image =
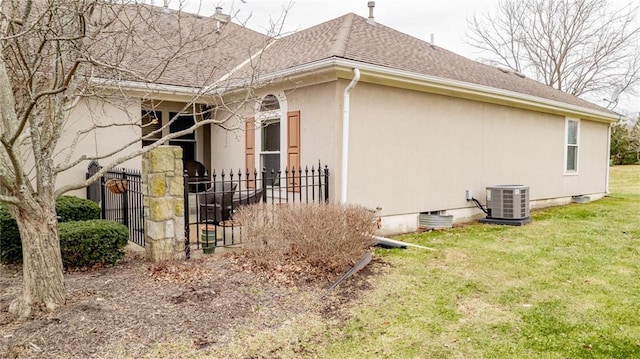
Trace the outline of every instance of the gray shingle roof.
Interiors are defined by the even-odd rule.
[[[506,73],[496,68],[474,61],[378,23],[370,25],[365,18],[351,13],[295,33],[278,40],[263,53],[260,65],[262,73],[269,73],[291,68],[300,65],[333,57],[346,59],[406,71],[420,75],[427,75],[515,92],[613,114],[611,111],[528,78],[523,78],[513,73]]]
[[[125,33],[105,39],[115,48],[128,50],[115,52],[103,43],[96,49],[96,56],[108,59],[113,56],[120,56],[118,64],[141,77],[102,70],[100,77],[148,82],[160,84],[197,87],[209,85],[224,76],[272,42],[260,55],[241,68],[233,77],[261,75],[267,75],[325,59],[340,58],[412,73],[505,90],[612,114],[609,110],[535,81],[471,60],[381,24],[371,24],[364,18],[351,13],[276,40],[242,26],[230,22],[224,25],[216,33],[216,21],[211,17],[203,17],[176,11],[164,11],[158,7],[148,6],[132,7],[125,14],[128,18],[126,28],[133,22],[137,29],[134,36]]]
[[[101,38],[94,42],[91,51],[93,56],[117,69],[101,65],[96,75],[101,78],[136,81],[167,85],[185,86],[197,88],[209,85],[235,68],[260,49],[271,39],[267,36],[231,22],[219,25],[214,17],[204,17],[180,11],[166,10],[160,7],[144,5],[126,5],[122,8],[107,8],[102,11],[119,12],[117,16],[120,22],[109,27],[109,31],[101,34]]]

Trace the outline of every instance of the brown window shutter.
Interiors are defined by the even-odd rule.
[[[247,186],[250,188],[255,188],[256,186],[254,175],[256,169],[255,168],[255,124],[253,116],[252,118],[246,120],[245,125],[245,160],[246,170],[248,171],[250,180],[248,181]]]
[[[300,191],[300,180],[299,176],[300,164],[300,111],[291,111],[287,113],[287,123],[288,129],[287,134],[287,166],[290,170],[295,169],[296,172],[288,179],[288,187],[292,188],[296,192]],[[295,185],[293,184],[295,179]]]

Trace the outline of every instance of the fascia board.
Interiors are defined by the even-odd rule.
[[[329,81],[338,78],[351,79],[353,67],[360,69],[362,76],[360,81],[392,86],[491,103],[567,116],[572,116],[605,123],[611,123],[619,120],[621,116],[583,107],[502,89],[434,76],[418,74],[412,72],[340,58],[332,57],[260,76],[251,86],[262,88],[276,84],[288,82],[287,86],[301,86]],[[115,80],[94,79],[94,84],[116,90],[155,96],[161,95],[176,100],[181,98],[187,101],[192,100],[194,96],[201,96],[203,100],[212,95],[225,95],[244,91],[249,84],[244,81],[227,82],[226,86],[211,89],[215,94],[204,93],[198,88]]]
[[[573,116],[594,121],[609,123],[615,122],[621,119],[618,115],[552,100],[502,89],[434,76],[417,74],[412,72],[350,60],[338,58],[330,58],[261,76],[260,82],[275,82],[279,79],[291,80],[297,78],[301,78],[310,73],[331,70],[336,71],[338,78],[351,79],[353,67],[360,69],[362,75],[360,81],[394,86],[404,88],[485,102],[498,104],[567,116]]]
[[[128,96],[137,97],[144,99],[149,98],[176,101],[184,101],[186,102],[193,101],[194,97],[198,97],[206,99],[207,94],[203,94],[201,88],[149,83],[134,81],[116,80],[97,78],[91,78],[92,85],[99,87],[108,91],[112,91],[115,93],[122,93]]]

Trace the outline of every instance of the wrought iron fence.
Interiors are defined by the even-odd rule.
[[[101,206],[103,219],[109,220],[121,223],[129,229],[130,242],[131,241],[141,246],[145,246],[144,233],[144,217],[142,183],[142,177],[140,171],[131,169],[120,168],[116,168],[102,175],[100,180],[87,188],[87,198],[96,202]],[[106,183],[113,179],[123,180],[126,185],[126,190],[122,193],[113,193],[106,189]],[[87,173],[87,178],[101,170],[99,164],[94,161],[89,165]]]
[[[234,215],[240,207],[261,202],[276,205],[329,202],[329,168],[318,163],[318,167],[314,166],[275,172],[259,171],[212,171],[211,178],[205,181],[190,181],[186,173],[184,178],[185,188],[185,249],[188,257],[191,243],[195,240],[196,248],[212,253],[217,246],[230,246],[241,242],[240,232],[242,227],[234,219]]]
[[[200,181],[190,181],[188,175],[184,174],[185,250],[188,258],[192,242],[199,250],[212,251],[219,246],[228,246],[241,243],[241,227],[233,217],[240,207],[260,202],[276,205],[329,202],[329,168],[319,163],[315,166],[281,171],[236,171],[212,171],[211,178]],[[102,211],[102,218],[122,223],[129,228],[131,241],[144,247],[144,215],[141,173],[135,170],[121,168],[109,171],[92,187],[87,187],[87,197],[100,204]],[[107,190],[106,183],[111,179],[125,180],[128,188],[121,194],[116,194]],[[88,169],[87,178],[100,170],[99,164],[91,162]]]

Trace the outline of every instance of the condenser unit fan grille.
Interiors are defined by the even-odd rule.
[[[529,190],[527,186],[515,185],[503,185],[499,186],[487,187],[487,206],[489,210],[489,217],[499,219],[521,219],[529,217]]]

